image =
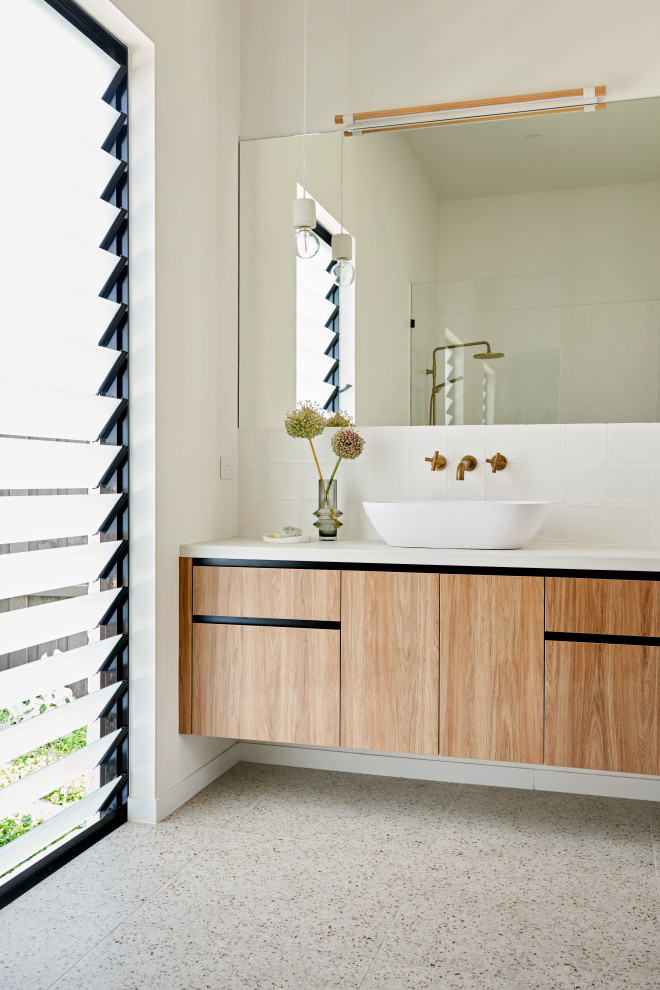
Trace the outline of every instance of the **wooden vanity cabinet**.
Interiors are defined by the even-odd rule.
[[[438,753],[439,613],[439,578],[437,574],[375,571],[343,571],[342,577],[341,657],[341,747],[433,755]]]
[[[180,562],[180,731],[200,735],[339,747],[340,649],[340,575],[338,571],[198,565],[183,557]]]
[[[628,773],[660,774],[660,621],[660,581],[581,577],[560,578],[548,577],[546,581],[545,761],[548,765]]]
[[[538,764],[543,763],[544,617],[544,580],[542,576],[442,574],[440,578],[440,755],[452,757]]]

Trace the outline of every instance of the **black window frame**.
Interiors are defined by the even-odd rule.
[[[100,624],[101,639],[121,635],[120,641],[107,659],[101,672],[101,687],[120,681],[128,681],[129,467],[129,392],[128,369],[129,321],[129,214],[128,123],[129,94],[128,75],[128,48],[72,0],[42,0],[120,65],[103,98],[122,114],[102,147],[121,162],[101,198],[120,208],[120,215],[99,246],[118,255],[117,265],[99,295],[122,304],[98,343],[117,350],[117,361],[97,392],[123,400],[102,434],[99,442],[120,446],[122,450],[100,483],[100,492],[122,494],[100,531],[100,541],[124,541],[117,554],[113,555],[100,576],[101,590],[122,589]],[[0,909],[127,821],[128,783],[128,690],[124,690],[101,716],[101,734],[105,735],[117,729],[121,730],[115,744],[102,763],[100,785],[116,780],[116,786],[100,810],[100,819],[86,829],[74,832],[71,837],[37,862],[0,882]]]
[[[333,364],[324,379],[324,383],[331,385],[333,389],[329,397],[324,404],[323,409],[330,412],[336,412],[339,408],[339,375],[340,353],[340,291],[338,285],[333,283],[325,297],[334,307],[333,311],[324,326],[333,333],[333,338],[323,354],[333,359]],[[332,235],[322,224],[317,221],[315,232],[319,238],[330,246],[332,242]],[[335,265],[335,261],[331,260],[325,271],[330,272]]]

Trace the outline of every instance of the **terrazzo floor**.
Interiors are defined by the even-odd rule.
[[[660,986],[659,890],[654,848],[660,853],[660,804],[456,785],[245,764],[238,765],[158,826],[126,824],[0,912],[0,987],[15,990],[318,990],[506,990],[658,990]]]

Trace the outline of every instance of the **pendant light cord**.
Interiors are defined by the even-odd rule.
[[[344,170],[344,135],[342,130],[341,135],[341,143],[340,166],[340,232],[344,234],[343,219],[343,205],[344,197],[343,192]]]
[[[306,131],[307,103],[307,24],[308,0],[304,0],[304,15],[303,20],[304,28],[303,51],[303,134],[302,138],[303,150],[303,199],[306,198]]]

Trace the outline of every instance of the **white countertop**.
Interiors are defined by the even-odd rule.
[[[519,550],[451,550],[391,547],[379,540],[338,540],[334,542],[312,541],[308,543],[283,545],[266,543],[259,538],[235,537],[182,545],[179,552],[182,557],[293,562],[369,564],[392,564],[412,566],[473,567],[509,567],[513,569],[561,569],[623,571],[660,571],[660,547],[611,545],[593,545],[536,543]]]

